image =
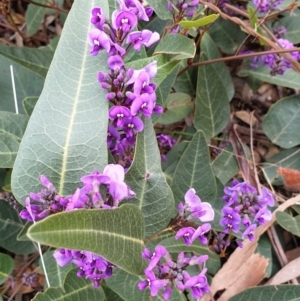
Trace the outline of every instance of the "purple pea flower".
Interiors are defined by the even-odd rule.
[[[105,50],[108,52],[109,52],[111,42],[109,37],[102,31],[98,29],[93,29],[89,32],[88,36],[88,40],[89,44],[93,47],[90,50],[91,55],[96,56],[99,52],[100,51],[104,49]]]
[[[187,246],[192,244],[193,240],[192,238],[195,232],[195,229],[191,227],[185,227],[181,229],[180,229],[175,236],[175,239],[183,238],[184,242]]]
[[[166,257],[169,258],[168,252],[167,252],[166,248],[161,245],[157,245],[155,248],[155,250],[152,254],[151,251],[148,249],[144,250],[143,254],[142,252],[142,257],[146,259],[150,259],[150,261],[146,270],[151,270],[155,267],[162,257]]]
[[[245,239],[245,237],[249,237],[247,238],[251,241],[254,241],[254,237],[255,239],[253,232],[255,230],[257,226],[254,224],[251,225],[246,229],[242,235],[242,238]]]
[[[115,126],[123,128],[124,122],[125,117],[129,118],[131,117],[131,113],[129,109],[127,107],[123,106],[113,106],[109,111],[109,119],[114,120]]]
[[[103,11],[100,7],[97,6],[93,8],[91,12],[92,16],[91,19],[91,23],[94,24],[95,27],[103,31],[104,30],[105,18]]]
[[[143,45],[147,47],[149,47],[159,40],[160,36],[159,33],[150,31],[145,29],[146,30],[131,32],[128,36],[126,42],[128,44],[133,44],[133,48],[138,51],[140,51],[140,50]]]
[[[225,206],[222,210],[223,217],[220,221],[220,225],[227,228],[227,230],[226,228],[227,233],[231,230],[236,233],[239,231],[239,226],[241,219],[240,215],[232,208],[227,206]]]
[[[53,256],[56,260],[57,264],[61,267],[65,266],[67,264],[72,261],[73,257],[73,256],[70,250],[66,249],[59,249],[54,252]]]
[[[115,17],[115,21],[113,22],[115,25],[116,26],[115,29],[120,29],[124,32],[126,33],[128,32],[137,25],[137,18],[132,12],[128,11],[120,11]]]
[[[122,57],[118,55],[113,55],[115,56],[110,56],[108,59],[107,63],[109,68],[114,71],[119,70],[123,67],[123,62]]]
[[[148,93],[144,93],[137,97],[136,97],[132,103],[131,108],[131,114],[134,116],[138,114],[140,112],[146,117],[151,117],[153,111],[154,105],[155,100],[156,96],[154,93],[150,95]]]
[[[124,126],[123,128],[126,133],[126,136],[129,137],[133,137],[134,135],[134,129],[136,132],[140,132],[143,131],[144,127],[144,123],[143,122],[139,117],[135,116],[134,116],[130,118],[126,118],[124,121]]]
[[[199,275],[191,277],[185,282],[185,289],[190,288],[192,292],[192,296],[197,299],[202,297],[203,295],[204,294],[209,291],[209,287],[207,282],[207,278],[203,275],[206,273],[207,269],[204,269]]]
[[[211,225],[209,224],[203,224],[203,225],[198,227],[192,236],[191,241],[193,242],[194,240],[198,238],[201,244],[207,244],[208,240],[204,234],[208,232],[211,228]]]

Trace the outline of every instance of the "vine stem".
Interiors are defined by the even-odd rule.
[[[172,231],[173,229],[176,225],[174,226],[168,227],[160,231],[155,233],[149,237],[144,240],[144,242],[145,244],[149,242],[155,238],[160,236],[163,233],[168,231]]]

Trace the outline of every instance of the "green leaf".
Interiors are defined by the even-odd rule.
[[[298,148],[291,148],[293,149],[284,150],[278,154],[275,155],[270,158],[267,162],[263,163],[263,172],[265,177],[267,181],[273,185],[283,185],[283,180],[282,178],[277,172],[278,167],[283,167],[293,169],[300,170],[300,149]]]
[[[61,267],[57,264],[56,260],[53,256],[54,251],[48,251],[43,254],[43,257],[46,268],[46,271],[49,281],[51,287],[62,287],[66,276],[71,269],[73,269],[73,268],[72,264],[68,264],[63,267]],[[40,269],[45,275],[45,272],[43,268],[43,266],[40,258],[39,263]],[[47,283],[45,280],[45,288],[47,288]]]
[[[250,301],[255,300],[282,301],[295,301],[299,300],[300,290],[300,285],[277,285],[275,286],[265,286],[250,288],[232,297],[229,301]]]
[[[182,93],[172,93],[171,95],[170,93],[166,103],[165,112],[158,117],[157,122],[164,125],[168,125],[179,121],[189,115],[193,110],[194,106],[189,95]]]
[[[218,19],[219,15],[220,14],[211,14],[211,15],[203,17],[203,18],[197,20],[187,21],[184,20],[179,22],[178,24],[186,28],[190,28],[204,26],[209,24],[213,22],[217,19]]]
[[[249,16],[251,27],[258,33],[263,36],[265,36],[265,34],[262,29],[259,23],[260,22],[256,14],[257,10],[258,9],[251,7],[249,4],[247,8],[247,9]],[[258,38],[260,45],[268,45],[265,41],[260,38]]]
[[[242,77],[246,76],[251,75],[255,78],[263,82],[265,82],[293,89],[299,89],[300,85],[299,83],[300,81],[300,74],[294,70],[292,69],[287,69],[284,74],[285,75],[281,75],[271,76],[270,72],[270,68],[266,66],[255,69],[250,66],[250,64],[246,63],[243,68],[239,71],[238,75]]]
[[[0,285],[2,285],[10,275],[12,272],[14,268],[14,262],[13,258],[8,255],[1,253],[0,254]]]
[[[266,135],[273,143],[278,145],[284,148],[292,148],[300,143],[300,133],[299,129],[300,119],[300,98],[299,94],[294,96],[286,97],[277,102],[270,108],[263,121],[263,130]]]
[[[220,63],[215,63],[210,65],[214,71],[217,78],[222,82],[224,87],[225,87],[227,96],[228,98],[228,102],[229,102],[233,99],[235,89],[233,85],[232,78],[228,69],[224,62],[218,62]],[[208,34],[204,34],[201,41],[201,54],[204,53],[209,60],[216,59],[221,57],[220,53],[216,45],[212,39]]]
[[[45,47],[38,48],[18,47],[14,47],[1,44],[0,47],[0,55],[6,58],[15,63],[15,65],[21,66],[39,76],[45,78],[47,73],[54,54],[54,50],[52,49],[52,45]]]
[[[286,32],[283,36],[284,39],[287,39],[294,44],[296,44],[300,43],[300,15],[299,10],[297,10],[290,14],[279,19],[280,20],[274,24],[277,24],[273,27],[278,27],[282,26],[286,28]]]
[[[27,98],[23,99],[22,103],[24,108],[25,113],[29,116],[31,116],[31,115],[36,104],[38,100],[38,97],[25,97]]]
[[[107,285],[104,281],[102,283],[101,281],[101,286],[104,291],[106,299],[105,297],[105,300],[108,301],[126,301],[122,298],[108,286]]]
[[[67,275],[65,279],[63,288],[59,287],[53,288],[54,287],[48,288],[44,293],[39,293],[34,297],[33,301],[75,301],[90,300],[105,301],[105,295],[101,287],[96,289],[93,285],[93,281],[89,279],[79,278],[76,274],[77,269],[72,269]]]
[[[221,48],[222,52],[226,53],[227,54],[233,54],[238,48],[244,40],[246,36],[247,35],[243,32],[242,32],[239,26],[230,21],[220,18],[209,28],[208,32],[211,37],[218,47]]]
[[[10,66],[13,66],[14,77],[15,81],[16,93],[18,104],[19,113],[23,114],[24,110],[21,104],[20,105],[21,100],[29,96],[36,95],[40,95],[44,84],[44,79],[27,69],[2,56],[1,55],[0,64],[0,70],[2,75],[0,77],[0,91],[1,93],[0,110],[14,112],[16,112],[14,102],[13,100],[14,98],[11,80]]]
[[[162,171],[160,161],[161,160],[156,138],[151,119],[145,119],[144,124],[145,124],[144,131],[138,134],[137,139],[135,153],[133,162],[129,170],[126,174],[126,182],[129,186],[136,194],[135,200],[127,201],[134,204],[142,211],[145,221],[145,237],[149,236],[167,226],[174,212],[174,197]]]
[[[168,20],[168,19],[172,20],[172,15],[168,9],[167,6],[168,0],[147,0],[147,3],[152,7],[159,18],[163,20]]]
[[[21,140],[27,126],[28,118],[26,115],[12,113],[0,111],[0,168],[12,168],[18,151]]]
[[[155,50],[154,55],[163,54],[168,54],[173,56],[171,60],[181,60],[189,58],[193,58],[195,55],[196,48],[195,44],[193,40],[184,36],[180,34],[169,34],[171,35],[167,35],[162,39],[161,39]]]
[[[197,87],[197,91],[195,105],[196,108],[194,124],[196,129],[203,131],[207,139],[209,139],[215,136],[223,130],[229,121],[230,111],[230,106],[227,95],[227,90],[224,82],[219,76],[219,71],[212,65],[203,65],[198,68]],[[205,48],[201,55],[201,61],[205,61],[209,59],[206,53],[210,51],[210,48]],[[211,41],[208,37],[203,43],[211,46]]]
[[[46,8],[44,7],[33,4],[29,4],[25,14],[25,19],[27,30],[27,35],[30,36],[34,35],[37,32],[46,12]],[[36,3],[43,4],[45,4],[45,0],[36,0]]]
[[[28,241],[18,241],[17,238],[19,233],[24,226],[24,221],[21,220],[18,213],[12,206],[5,202],[1,201],[0,204],[0,246],[7,250],[16,254],[28,254],[33,253],[36,251],[35,247],[32,242]]]
[[[232,146],[230,145],[223,150],[221,154],[219,154],[211,164],[215,175],[221,182],[223,185],[227,184],[229,180],[233,178],[239,171],[239,169],[236,158],[235,157]]]
[[[208,247],[201,244],[197,241],[195,241],[192,245],[188,246],[185,245],[182,239],[178,240],[176,240],[173,235],[173,237],[171,237],[161,241],[160,244],[161,245],[165,246],[167,250],[171,253],[188,252],[192,252],[198,255],[208,255],[209,257],[208,261],[207,262],[207,267],[209,271],[210,274],[216,274],[219,269],[220,269],[221,265],[220,259],[218,255],[216,253],[209,250]]]
[[[193,188],[196,190],[196,194],[204,201],[208,202],[213,201],[216,193],[216,182],[210,164],[210,157],[209,152],[204,134],[199,130],[194,136],[182,156],[176,168],[171,184],[171,188],[174,195],[176,204],[183,202],[185,193],[188,189]]]
[[[111,262],[122,268],[130,273],[139,274],[143,268],[143,261],[141,257],[141,253],[144,247],[142,239],[144,238],[144,222],[143,217],[140,211],[136,206],[129,204],[125,204],[119,208],[112,210],[80,210],[62,213],[53,215],[33,225],[29,229],[28,234],[29,238],[44,244],[59,248],[64,248],[89,251],[101,255]]]
[[[22,203],[30,191],[38,191],[40,187],[39,176],[44,173],[55,185],[60,195],[67,195],[73,192],[79,185],[81,176],[96,169],[102,170],[107,163],[107,147],[106,143],[107,121],[107,101],[105,101],[105,91],[98,86],[96,75],[99,70],[106,72],[107,54],[102,52],[98,55],[97,59],[89,54],[89,46],[87,42],[88,30],[93,27],[90,21],[90,11],[97,1],[77,0],[72,7],[67,20],[46,79],[45,86],[29,122],[27,129],[22,141],[14,167],[12,177],[12,186],[15,197]],[[106,13],[108,9],[107,1],[102,1],[102,8]],[[74,24],[80,20],[80,25],[74,32]]]
[[[297,236],[300,236],[300,216],[298,216],[294,217],[289,214],[285,212],[277,212],[276,215],[276,219],[279,225],[286,230],[291,233]]]

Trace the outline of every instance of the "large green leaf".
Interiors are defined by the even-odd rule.
[[[0,246],[5,249],[16,254],[26,254],[35,253],[36,249],[32,242],[28,241],[18,241],[17,238],[19,233],[24,226],[24,221],[21,220],[17,211],[10,205],[4,201],[0,201]]]
[[[170,93],[165,105],[165,112],[158,117],[156,121],[161,124],[166,125],[174,123],[179,121],[189,115],[192,111],[194,107],[194,105],[191,100],[191,98],[189,95],[182,93]]]
[[[300,144],[300,133],[299,129],[300,125],[300,96],[296,95],[296,96],[287,97],[282,99],[275,104],[270,108],[263,121],[263,131],[272,142],[284,148],[291,148],[299,144]]]
[[[27,125],[28,119],[26,115],[12,113],[0,111],[0,168],[12,168],[19,148],[19,146]]]
[[[10,275],[12,272],[14,268],[14,262],[13,258],[8,255],[1,253],[0,254],[0,285],[3,284]]]
[[[38,48],[38,49],[34,48],[20,47],[13,47],[1,44],[0,47],[0,55],[10,60],[16,64],[23,67],[44,78],[45,78],[47,73],[54,54],[54,50],[50,46]]]
[[[283,180],[281,176],[277,173],[277,169],[280,167],[288,168],[293,169],[300,170],[300,149],[298,148],[293,148],[291,149],[284,150],[281,152],[271,157],[267,162],[263,163],[263,169],[264,175],[267,181],[273,185],[283,185]]]
[[[29,4],[25,14],[25,19],[27,30],[27,35],[30,36],[34,34],[38,31],[40,25],[44,17],[45,11],[46,13],[46,9],[45,7],[33,4]],[[41,4],[45,4],[45,0],[36,0],[36,3]]]
[[[218,47],[220,47],[222,51],[226,53],[227,54],[232,54],[236,51],[243,41],[245,39],[246,35],[240,28],[239,26],[228,20],[225,20],[221,18],[220,17],[217,21],[212,24],[209,29],[208,32],[211,37]]]
[[[238,75],[242,77],[249,76],[247,75],[252,75],[254,78],[259,80],[263,82],[271,83],[272,84],[281,86],[294,89],[299,89],[300,87],[300,74],[294,70],[292,69],[287,69],[284,74],[285,75],[280,75],[272,76],[270,73],[270,68],[266,66],[262,67],[258,67],[257,69],[252,68],[249,63],[245,63],[244,67],[239,71]]]
[[[197,195],[204,201],[213,202],[216,194],[216,185],[215,178],[210,165],[210,158],[205,136],[200,130],[194,136],[182,156],[176,168],[171,184],[171,188],[174,195],[176,204],[183,202],[186,191],[191,188],[195,188]]]
[[[195,43],[193,40],[179,34],[169,34],[171,35],[167,35],[160,41],[155,50],[154,55],[161,54],[168,54],[173,56],[171,60],[181,60],[189,58],[193,58],[195,55],[196,48]]]
[[[140,211],[136,206],[129,204],[125,204],[119,208],[112,210],[79,210],[57,214],[49,217],[33,225],[29,228],[28,235],[31,239],[41,243],[59,248],[64,248],[89,251],[101,255],[111,262],[131,273],[137,274],[141,273],[143,266],[143,261],[141,257],[141,253],[144,247],[142,239],[144,238],[144,222],[143,217]]]
[[[197,89],[195,105],[196,109],[194,123],[196,129],[203,131],[207,139],[209,139],[215,136],[223,130],[229,121],[230,111],[230,105],[228,100],[227,91],[225,84],[219,76],[219,71],[212,65],[203,65],[198,68]],[[211,48],[205,48],[201,55],[201,62],[209,59],[207,52],[209,52]],[[209,46],[211,43],[207,42]],[[211,41],[208,38],[207,41]]]
[[[174,199],[170,188],[161,169],[160,159],[161,160],[156,138],[151,119],[145,119],[145,126],[144,131],[138,134],[135,153],[133,162],[129,170],[126,174],[126,182],[136,194],[135,200],[127,201],[138,206],[142,211],[145,221],[145,233],[146,237],[149,236],[167,226],[174,212]]]
[[[297,236],[300,236],[300,216],[293,217],[293,216],[285,212],[277,212],[276,215],[276,219],[279,225],[286,230],[291,233]]]
[[[224,62],[221,62],[217,63],[211,64],[212,69],[214,69],[216,77],[222,82],[225,89],[226,89],[226,93],[228,98],[228,101],[231,101],[234,95],[234,88],[232,80],[232,78],[228,69]],[[215,43],[212,39],[208,34],[204,34],[204,35],[201,40],[201,53],[205,53],[206,56],[208,60],[220,58],[221,56],[219,51]]]
[[[242,292],[231,298],[229,301],[249,301],[257,300],[280,301],[295,301],[299,300],[300,292],[300,285],[277,285],[275,286],[265,286],[250,288]]]
[[[70,12],[48,73],[43,91],[31,117],[17,156],[12,175],[12,188],[17,199],[21,202],[28,193],[39,189],[39,176],[43,174],[53,181],[59,194],[66,195],[72,193],[79,184],[80,177],[96,168],[100,170],[107,164],[106,134],[107,130],[107,102],[105,98],[105,91],[98,86],[97,75],[98,70],[106,71],[107,54],[102,52],[96,57],[89,55],[89,46],[87,42],[88,32],[92,25],[90,21],[90,9],[96,5],[97,1],[76,0]],[[102,9],[108,13],[108,1],[102,1]],[[76,31],[73,27],[78,25]]]
[[[44,293],[39,293],[34,297],[33,301],[79,301],[88,300],[95,301],[93,300],[101,301],[105,301],[105,295],[101,287],[96,289],[93,285],[93,280],[81,278],[76,275],[76,269],[72,269],[67,275],[64,282],[63,288],[59,287],[54,287],[48,288]]]
[[[72,264],[68,264],[62,267],[61,267],[57,264],[56,260],[53,256],[54,251],[47,251],[47,252],[43,254],[43,259],[45,264],[47,276],[48,276],[49,282],[51,287],[62,287],[66,276],[69,271],[73,268]],[[40,258],[39,263],[40,269],[45,275],[45,271],[43,269],[43,267]],[[47,284],[47,282],[45,282],[45,287]]]
[[[38,97],[25,97],[27,98],[23,99],[22,103],[24,108],[25,113],[29,116],[31,116],[31,115],[36,104],[38,100]]]

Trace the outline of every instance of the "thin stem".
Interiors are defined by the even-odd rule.
[[[144,242],[145,244],[149,242],[157,237],[158,237],[163,233],[168,231],[172,231],[173,229],[176,225],[170,227],[168,227],[160,231],[155,233],[149,237],[144,240]]]

